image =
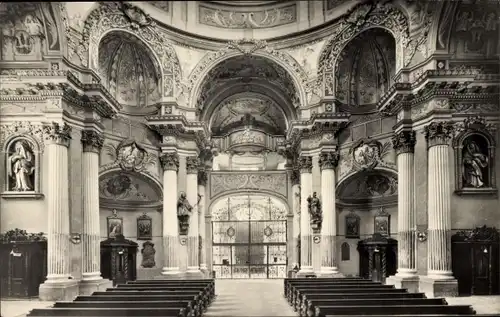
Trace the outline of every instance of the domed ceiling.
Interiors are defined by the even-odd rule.
[[[119,103],[123,105],[125,111],[134,112],[140,112],[146,110],[145,108],[158,102],[161,98],[160,83],[161,76],[159,71],[159,67],[152,56],[152,53],[135,37],[125,33],[122,32],[118,33],[111,33],[105,36],[101,41],[99,47],[99,68],[104,84]]]
[[[338,64],[338,70],[336,74],[336,90],[335,94],[338,101],[349,108],[350,112],[361,112],[371,110],[390,86],[395,72],[395,64],[396,60],[395,51],[395,41],[391,34],[384,30],[378,29],[371,29],[361,34],[348,44],[341,54]]]
[[[202,2],[213,4],[218,4],[234,6],[240,6],[242,7],[253,6],[270,5],[281,2],[284,2],[284,0],[279,1],[274,1],[268,0],[270,1],[199,1]]]
[[[279,134],[284,132],[287,127],[286,117],[280,107],[271,99],[263,95],[256,93],[240,93],[232,96],[224,100],[218,107],[212,118],[210,125],[214,133],[219,134],[223,133],[227,130],[244,125],[245,121],[250,119],[255,121],[255,125],[273,134]]]

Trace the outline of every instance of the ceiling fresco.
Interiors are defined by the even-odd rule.
[[[99,70],[106,86],[114,97],[123,105],[132,108],[143,108],[152,105],[159,101],[161,97],[160,86],[160,75],[159,68],[152,56],[151,52],[135,37],[126,33],[120,32],[107,34],[101,41],[99,47]]]
[[[349,106],[350,110],[359,111],[367,110],[375,105],[390,86],[395,72],[396,59],[395,54],[395,42],[393,37],[387,31],[380,29],[372,29],[362,33],[347,45],[340,56],[336,76],[336,96],[339,102],[345,105]]]
[[[255,93],[245,93],[234,95],[223,101],[217,108],[212,118],[211,125],[212,131],[216,133],[227,127],[244,120],[245,115],[251,115],[255,120],[268,126],[273,130],[282,132],[286,130],[287,124],[286,117],[278,104],[271,99],[263,95]]]
[[[230,58],[222,62],[210,70],[201,86],[200,93],[197,103],[197,107],[201,110],[206,109],[211,106],[212,100],[223,88],[244,84],[247,91],[251,91],[253,86],[256,91],[262,91],[262,88],[255,89],[256,83],[264,81],[268,88],[279,95],[288,102],[288,107],[295,108],[299,102],[299,98],[292,79],[285,69],[263,57],[242,55]]]

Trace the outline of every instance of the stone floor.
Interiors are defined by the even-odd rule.
[[[237,316],[298,316],[290,307],[283,296],[283,280],[216,280],[216,299],[209,308],[205,315],[210,317]],[[470,297],[465,297],[445,298],[450,305],[472,305],[478,314],[500,314],[500,296],[474,296]],[[3,300],[0,302],[1,314],[2,317],[19,317],[24,316],[30,311],[35,308],[40,308],[49,307],[54,303],[35,300]]]
[[[286,300],[283,296],[283,280],[262,280],[216,280],[215,288],[217,297],[204,316],[220,317],[225,316],[298,316],[288,304]]]

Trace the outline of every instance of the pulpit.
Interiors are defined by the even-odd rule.
[[[397,240],[391,238],[375,232],[372,237],[358,242],[358,246],[360,271],[360,276],[367,279],[370,279],[376,282],[385,282],[386,277],[395,274],[397,269]]]
[[[137,275],[136,260],[138,248],[138,244],[132,241],[127,239],[122,235],[117,235],[116,237],[105,240],[101,242],[101,272],[103,278],[113,280],[113,285],[130,281],[135,280]]]

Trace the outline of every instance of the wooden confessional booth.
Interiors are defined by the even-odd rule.
[[[473,230],[462,230],[453,235],[451,239],[452,243],[451,253],[452,257],[452,268],[454,277],[458,280],[458,289],[459,295],[496,295],[500,294],[499,283],[499,272],[500,268],[499,261],[499,245],[500,237],[498,229],[484,226]]]
[[[376,282],[385,282],[386,277],[390,276],[395,274],[397,269],[397,240],[385,236],[379,233],[375,233],[372,237],[358,242],[359,262],[359,267],[360,277],[372,280]]]
[[[109,238],[101,242],[101,272],[103,278],[112,280],[114,285],[128,281],[136,280],[137,274],[136,260],[138,249],[138,244],[132,241],[127,239],[122,235],[118,235],[114,238]]]
[[[25,235],[23,231],[17,230],[22,233],[13,237],[4,237],[0,243],[0,293],[3,298],[22,298],[37,297],[39,294],[39,287],[45,280],[47,273],[47,241],[40,235]]]

